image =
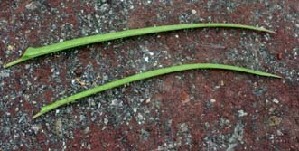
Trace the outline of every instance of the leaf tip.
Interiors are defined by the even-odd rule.
[[[276,32],[271,30],[267,30],[267,32],[272,34],[276,34]]]
[[[6,64],[4,64],[3,68],[6,69],[9,67],[10,67],[8,63]]]
[[[277,78],[277,79],[281,79],[284,78],[280,76],[275,74],[269,74],[268,77]]]
[[[271,30],[269,30],[263,27],[260,27],[261,31],[262,31],[269,33],[274,34],[277,33]]]
[[[20,63],[20,62],[24,61],[24,60],[20,58],[20,59],[15,60],[7,63],[4,65],[4,68],[8,68],[15,65],[16,64]]]
[[[275,78],[282,79],[283,77],[276,75],[275,74]]]
[[[39,112],[33,116],[33,119],[35,119],[39,117],[44,113],[41,112]]]

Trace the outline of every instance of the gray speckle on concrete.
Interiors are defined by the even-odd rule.
[[[243,144],[243,141],[242,141],[244,133],[244,125],[239,123],[235,126],[234,131],[230,138],[229,139],[229,145],[227,149],[225,150],[229,151],[233,151],[235,150],[234,148],[239,144]]]

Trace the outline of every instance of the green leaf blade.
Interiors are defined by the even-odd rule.
[[[106,83],[106,84],[99,86],[97,86],[91,89],[83,91],[66,98],[56,101],[55,101],[51,104],[44,106],[38,113],[33,116],[33,118],[36,118],[52,110],[56,109],[60,107],[77,101],[78,100],[89,96],[106,90],[115,88],[132,82],[135,81],[143,80],[161,75],[170,73],[175,72],[180,72],[189,70],[202,69],[216,69],[233,71],[244,72],[256,75],[269,77],[276,78],[281,78],[281,77],[273,74],[261,71],[257,71],[245,68],[234,66],[221,64],[203,63],[196,63],[192,64],[186,64],[159,69],[136,74],[125,78]]]
[[[211,23],[208,24],[181,24],[167,25],[148,27],[136,29],[127,30],[118,32],[102,34],[93,35],[85,37],[78,38],[45,46],[33,48],[34,47],[30,47],[26,49],[21,58],[18,59],[18,61],[13,61],[8,63],[3,67],[7,68],[19,63],[25,61],[44,55],[65,50],[70,50],[70,48],[72,48],[98,42],[102,42],[135,36],[149,34],[165,32],[180,30],[186,29],[201,28],[231,28],[244,29],[262,32],[273,33],[275,32],[263,28],[251,26],[250,25],[234,24]]]

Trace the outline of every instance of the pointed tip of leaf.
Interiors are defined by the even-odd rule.
[[[283,77],[276,75],[274,75],[275,78],[282,79]]]
[[[33,116],[33,119],[35,119],[41,116],[43,113],[39,112]]]
[[[269,33],[273,34],[277,33],[271,30],[269,30],[263,27],[258,27],[260,31]]]
[[[263,31],[268,32],[266,33],[276,34],[276,32],[271,30],[266,30],[268,29],[263,28]]]
[[[16,64],[21,63],[19,62],[26,61],[21,58],[18,59],[13,61],[12,61],[4,65],[4,68],[8,68],[15,65]]]

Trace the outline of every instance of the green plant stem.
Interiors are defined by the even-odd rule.
[[[58,52],[64,50],[68,50],[71,48],[98,42],[102,42],[123,38],[153,33],[158,33],[172,31],[185,29],[200,28],[235,28],[251,30],[263,32],[274,33],[274,32],[266,29],[252,26],[249,25],[235,24],[209,23],[211,24],[182,24],[168,25],[149,27],[137,29],[134,29],[123,31],[113,33],[99,34],[75,39],[62,42],[56,43],[49,45],[35,48],[31,47],[27,48],[20,59],[8,63],[3,66],[7,68],[24,61],[28,60],[44,55],[51,53]]]
[[[79,99],[81,99],[100,92],[103,91],[124,85],[134,81],[142,80],[169,73],[189,70],[200,69],[214,69],[229,70],[233,71],[246,72],[252,74],[269,77],[280,78],[282,77],[270,73],[259,71],[252,70],[240,67],[233,66],[229,65],[220,64],[202,63],[195,63],[193,64],[187,64],[169,67],[164,68],[145,72],[136,74],[119,80],[112,81],[100,86],[97,86],[94,88],[80,92],[69,97],[56,101],[51,104],[44,106],[38,113],[33,116],[33,118],[36,118],[52,110],[60,107],[67,104],[72,103]]]

